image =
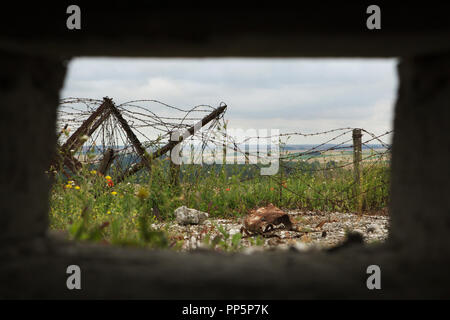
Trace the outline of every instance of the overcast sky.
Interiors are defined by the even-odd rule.
[[[310,133],[341,127],[360,127],[375,133],[380,134],[392,128],[393,107],[397,88],[396,60],[392,59],[140,59],[110,58],[77,58],[70,62],[69,69],[61,97],[100,98],[107,96],[113,98],[116,103],[141,99],[156,99],[171,105],[186,108],[201,104],[217,106],[223,101],[229,106],[225,118],[229,120],[229,127],[247,129],[265,129],[276,128],[283,132],[299,131]],[[325,137],[320,137],[290,139],[289,143],[321,143]]]

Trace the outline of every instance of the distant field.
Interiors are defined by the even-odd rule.
[[[319,154],[306,155],[302,155],[297,158],[293,158],[292,161],[296,161],[301,160],[310,162],[317,161],[322,164],[326,163],[330,161],[334,161],[340,163],[346,163],[353,162],[353,151],[349,150],[330,150],[328,151],[324,151]],[[368,149],[362,150],[362,157],[363,161],[375,161],[380,160],[381,157],[384,160],[390,160],[390,155],[386,152],[387,148],[380,148],[373,151]],[[305,153],[305,150],[287,150],[285,154],[294,156],[300,154]]]

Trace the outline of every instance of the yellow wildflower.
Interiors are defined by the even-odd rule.
[[[109,210],[108,209],[107,214],[111,214],[111,211]]]
[[[64,187],[69,189],[72,188],[72,185],[70,184],[68,184]]]
[[[91,170],[90,172],[91,174],[95,174],[98,172],[95,170]]]
[[[110,193],[113,195],[117,195],[117,192],[113,191]]]
[[[148,198],[149,194],[149,193],[148,189],[144,188],[145,187],[141,187],[137,190],[136,195],[137,197],[143,200],[147,198]]]
[[[112,180],[112,179],[109,175],[104,178],[107,180]]]
[[[80,187],[79,186],[75,186],[76,191],[77,190],[80,190]]]

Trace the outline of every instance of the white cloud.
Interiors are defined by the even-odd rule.
[[[84,97],[100,99],[105,96],[111,97],[118,103],[140,99],[154,99],[183,108],[201,104],[216,106],[223,101],[229,106],[226,117],[232,127],[251,128],[278,128],[285,132],[292,131],[314,132],[327,130],[338,127],[361,127],[378,134],[386,131],[392,128],[392,114],[397,82],[395,71],[396,60],[390,59],[227,59],[133,59],[79,58],[71,62],[62,97]],[[311,143],[322,142],[323,137],[305,139],[294,139],[290,142]]]

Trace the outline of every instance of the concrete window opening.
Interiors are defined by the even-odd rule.
[[[300,250],[329,249],[342,244],[350,233],[358,233],[366,244],[383,243],[388,236],[389,224],[388,212],[393,108],[396,88],[395,59],[135,59],[79,58],[71,61],[58,108],[57,129],[59,159],[54,161],[48,173],[54,182],[50,195],[50,214],[49,227],[52,234],[69,239],[82,240],[113,245],[123,245],[183,251],[206,249],[224,252],[253,252],[271,248]],[[152,170],[145,167],[122,180],[126,171],[142,161],[133,138],[150,154],[170,141],[169,133],[184,126],[192,126],[211,110],[225,102],[228,108],[216,122],[208,123],[183,144],[181,166],[170,157],[170,151],[154,159]],[[273,225],[254,221],[248,226],[258,234],[246,234],[245,217],[270,203],[280,208],[293,224],[292,228],[283,225],[268,233]],[[176,216],[181,206],[207,212],[209,217],[200,223],[184,225]],[[130,137],[127,129],[107,107],[103,112],[104,100],[108,95],[135,138]],[[262,175],[263,163],[277,160],[277,170],[270,175]],[[269,157],[267,146],[272,144],[277,153]]]
[[[0,98],[2,113],[0,120],[0,187],[2,199],[0,207],[0,298],[143,298],[166,299],[199,298],[260,299],[343,298],[450,298],[450,277],[448,270],[450,249],[449,232],[450,157],[448,129],[450,125],[450,51],[448,9],[437,5],[428,6],[408,4],[408,15],[404,7],[383,9],[381,30],[365,30],[365,7],[339,3],[325,7],[321,3],[313,10],[294,11],[262,9],[257,13],[234,11],[184,12],[165,9],[150,14],[145,10],[127,10],[93,11],[82,20],[81,32],[68,35],[66,25],[56,10],[52,19],[47,19],[30,9],[29,19],[19,19],[13,14],[4,17],[0,45]],[[158,58],[252,57],[259,58],[328,58],[333,57],[396,58],[398,82],[394,106],[389,210],[390,218],[390,237],[378,246],[353,245],[329,252],[304,252],[292,251],[256,253],[252,255],[203,252],[188,254],[164,250],[152,250],[63,241],[48,232],[51,182],[45,174],[55,153],[57,110],[70,59],[82,56],[149,57]],[[67,284],[67,267],[76,264],[82,271],[81,290],[69,290]],[[375,265],[382,271],[381,290],[367,287],[368,268]],[[277,280],[268,283],[267,277]],[[320,13],[320,19],[311,18]],[[105,93],[114,99],[114,93]]]

